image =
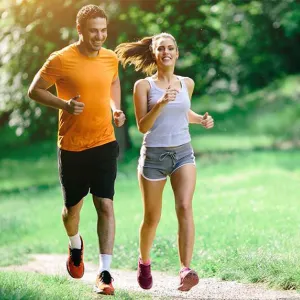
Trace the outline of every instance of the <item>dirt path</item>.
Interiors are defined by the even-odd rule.
[[[243,284],[235,282],[223,281],[213,278],[201,279],[198,285],[188,292],[184,293],[177,291],[176,287],[178,283],[178,278],[161,272],[153,272],[154,282],[153,288],[149,291],[144,291],[140,289],[136,281],[136,271],[112,270],[112,275],[115,279],[114,284],[115,288],[119,288],[129,291],[137,291],[148,295],[152,295],[153,299],[191,299],[228,300],[243,299],[252,300],[256,299],[263,300],[284,299],[288,300],[293,299],[300,299],[300,293],[293,291],[280,291],[267,289],[263,284]],[[65,268],[66,255],[47,255],[41,254],[32,256],[32,260],[27,265],[17,266],[11,266],[0,269],[0,271],[6,270],[10,270],[32,272],[47,274],[67,275]],[[97,269],[97,266],[90,263],[85,263],[85,275],[81,280],[92,286],[94,282]]]

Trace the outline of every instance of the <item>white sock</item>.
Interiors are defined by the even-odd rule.
[[[69,236],[70,245],[71,249],[81,249],[81,241],[79,233],[77,233],[77,234],[73,236]]]
[[[112,259],[112,255],[106,254],[99,254],[99,274],[103,271],[105,270],[109,272],[110,272],[110,267]]]

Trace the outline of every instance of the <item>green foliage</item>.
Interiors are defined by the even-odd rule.
[[[190,1],[163,0],[152,2],[154,9],[143,10],[142,4],[138,4],[130,9],[127,16],[123,15],[126,20],[138,26],[138,35],[143,36],[156,34],[162,31],[167,31],[174,35],[178,42],[180,53],[180,59],[177,65],[179,73],[194,78],[196,82],[195,93],[199,94],[226,91],[235,94],[255,89],[264,86],[274,79],[288,73],[299,72],[299,51],[297,40],[299,36],[299,20],[300,5],[295,1],[271,1],[267,0],[261,1]]]
[[[274,147],[280,146],[281,141],[293,141],[297,144],[299,140],[300,126],[299,120],[300,106],[298,99],[300,95],[300,75],[294,75],[275,81],[264,88],[242,96],[236,96],[229,93],[219,93],[215,95],[206,95],[192,100],[192,107],[197,113],[208,111],[214,116],[215,122],[214,134],[221,134],[220,139],[226,138],[226,136],[233,134],[246,137],[251,136],[256,140],[261,136],[267,136],[265,146],[269,145],[269,148],[273,144]],[[203,135],[202,128],[191,125],[191,133]]]
[[[78,37],[75,25],[76,15],[79,9],[84,5],[92,3],[98,4],[98,1],[91,1],[83,0],[79,1],[65,0],[56,0],[49,2],[36,0],[30,1],[19,1],[4,5],[0,11],[0,42],[1,48],[0,52],[1,56],[0,63],[1,68],[0,75],[0,125],[1,123],[1,116],[6,112],[10,113],[9,126],[15,128],[17,136],[25,135],[32,140],[52,137],[56,135],[57,120],[57,112],[53,109],[41,106],[27,97],[27,91],[34,76],[38,71],[51,53],[66,46],[71,43],[77,41]],[[103,5],[110,11],[109,1],[103,1]],[[55,93],[54,87],[50,90]]]
[[[223,93],[232,97],[233,101],[241,96],[266,86],[276,79],[291,74],[300,73],[299,40],[300,3],[295,0],[260,0],[249,0],[245,1],[235,0],[211,0],[195,1],[161,0],[143,1],[133,0],[123,1],[119,0],[111,1],[100,1],[110,16],[109,37],[106,46],[113,49],[118,43],[135,40],[164,31],[169,32],[175,36],[178,42],[180,53],[177,70],[180,75],[192,77],[195,81],[195,95],[200,96],[206,94],[218,97]],[[91,3],[100,4],[96,1],[54,0],[50,2],[34,0],[5,2],[0,7],[0,67],[0,128],[9,116],[9,126],[15,128],[18,136],[23,135],[32,139],[44,139],[56,133],[54,129],[57,125],[57,112],[30,101],[26,95],[28,87],[34,76],[51,52],[61,48],[78,39],[75,27],[75,19],[78,9],[83,5]],[[132,68],[120,72],[123,90],[124,108],[133,111],[131,98],[133,83],[144,75],[135,73]],[[129,125],[136,124],[130,112]]]

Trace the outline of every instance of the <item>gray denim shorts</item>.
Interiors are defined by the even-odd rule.
[[[140,151],[140,155],[138,163],[138,170],[144,178],[153,181],[166,179],[168,175],[170,175],[176,170],[182,166],[188,164],[195,164],[195,158],[193,149],[190,143],[188,143],[175,147],[150,147],[142,146]]]

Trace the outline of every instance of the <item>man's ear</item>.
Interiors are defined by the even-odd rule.
[[[78,34],[79,34],[83,33],[81,32],[81,28],[79,24],[76,26]]]

